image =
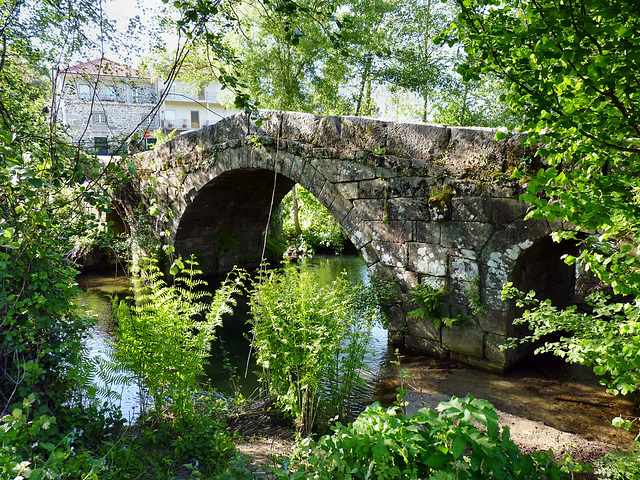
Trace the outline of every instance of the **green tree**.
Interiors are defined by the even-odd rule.
[[[520,128],[527,133],[525,142],[539,146],[538,155],[545,158],[546,166],[537,172],[515,172],[527,185],[527,193],[521,198],[531,203],[530,217],[569,222],[553,236],[558,241],[567,239],[579,242],[581,249],[578,257],[567,256],[566,261],[596,275],[607,287],[590,299],[592,313],[565,310],[555,317],[549,302],[535,303],[532,297],[523,296],[521,300],[528,309],[524,316],[536,336],[553,331],[572,332],[553,345],[554,352],[570,361],[591,365],[613,393],[627,393],[638,389],[640,382],[640,265],[637,248],[640,243],[640,123],[640,5],[632,0],[584,0],[576,2],[541,0],[515,0],[504,2],[486,0],[458,1],[460,12],[451,32],[450,42],[463,42],[469,59],[482,59],[464,64],[460,69],[465,80],[474,80],[485,74],[497,75],[511,86],[502,97],[509,107],[520,114]]]
[[[299,186],[295,186],[296,196],[293,195],[293,190],[287,194],[281,203],[279,213],[282,217],[282,232],[287,243],[296,243],[302,241],[314,250],[321,248],[330,248],[338,252],[342,251],[347,241],[347,236],[340,225],[326,208],[307,190]]]
[[[440,100],[435,99],[436,94],[444,89],[451,81],[454,50],[433,43],[433,38],[446,28],[453,13],[448,6],[432,0],[414,0],[400,4],[390,20],[390,26],[395,32],[394,42],[390,47],[388,58],[382,73],[389,83],[391,88],[401,88],[418,95],[422,103],[419,108],[419,116],[423,122],[429,121],[431,110]]]

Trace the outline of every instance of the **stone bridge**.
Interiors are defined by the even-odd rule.
[[[362,254],[371,274],[387,281],[399,294],[386,306],[390,318],[388,326],[390,342],[415,351],[447,356],[482,368],[503,371],[527,353],[498,349],[508,336],[517,333],[511,322],[517,313],[513,303],[501,301],[501,287],[510,280],[524,290],[532,289],[561,305],[573,298],[575,274],[560,258],[573,247],[552,242],[549,235],[560,226],[543,221],[524,220],[527,205],[517,199],[524,187],[510,176],[513,168],[535,168],[533,154],[522,147],[518,138],[494,141],[495,130],[397,123],[354,117],[326,117],[297,113],[265,112],[261,125],[242,114],[179,137],[139,157],[136,196],[128,201],[160,212],[151,223],[152,230],[184,256],[195,252],[206,275],[226,272],[235,264],[250,268],[259,265],[271,206],[276,206],[296,182],[310,191],[333,215]],[[406,313],[417,308],[408,292],[419,284],[449,289],[443,303],[445,316],[466,319],[463,325],[436,328],[432,319],[409,319]]]

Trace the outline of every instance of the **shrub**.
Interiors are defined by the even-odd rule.
[[[200,273],[194,260],[176,261],[170,272],[175,275],[175,285],[167,285],[154,261],[140,271],[140,277],[134,286],[134,297],[129,299],[131,303],[114,301],[114,317],[118,325],[117,340],[113,354],[115,360],[135,374],[141,392],[148,391],[156,410],[161,413],[167,407],[182,416],[191,411],[194,392],[198,391],[198,377],[203,374],[203,363],[210,351],[211,342],[215,337],[215,328],[221,324],[221,316],[234,301],[232,295],[237,292],[240,276],[224,282],[216,292],[212,302],[207,303],[211,296],[208,292],[197,291],[205,282],[196,278]]]
[[[364,354],[370,338],[370,326],[378,311],[365,297],[362,285],[351,285],[344,274],[325,287],[318,286],[318,279],[310,272],[300,272],[294,265],[281,272],[273,272],[261,282],[254,283],[250,301],[253,329],[253,341],[258,363],[262,368],[261,380],[269,393],[277,398],[277,404],[295,419],[297,430],[308,434],[317,420],[325,420],[337,414],[343,415],[348,412],[355,387],[362,383],[359,373],[364,367]]]
[[[500,433],[496,410],[489,402],[468,396],[463,399],[454,397],[448,402],[440,403],[436,411],[424,408],[414,415],[400,415],[395,407],[386,409],[375,403],[369,407],[350,425],[337,424],[332,435],[323,436],[317,443],[309,441],[309,454],[298,464],[296,472],[278,471],[279,478],[296,479],[399,479],[508,479],[569,478],[569,471],[581,471],[584,467],[566,459],[562,465],[555,464],[552,452],[539,452],[528,455],[522,454],[509,437],[509,429],[505,426]]]
[[[59,479],[98,479],[97,473],[102,469],[102,463],[90,454],[76,449],[76,440],[83,436],[83,431],[76,428],[66,434],[61,434],[57,429],[55,417],[36,413],[32,416],[32,406],[35,401],[35,395],[31,394],[25,399],[20,407],[15,407],[10,414],[0,419],[0,477],[19,479],[27,478],[34,479],[54,478]]]

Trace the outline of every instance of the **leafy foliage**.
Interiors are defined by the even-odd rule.
[[[129,299],[132,305],[124,301],[114,302],[114,318],[118,325],[117,340],[113,354],[115,359],[135,374],[141,391],[148,391],[158,414],[167,407],[182,416],[193,410],[193,397],[198,388],[198,376],[203,373],[203,363],[209,353],[211,341],[215,338],[215,328],[221,324],[221,317],[235,302],[232,296],[238,292],[239,275],[233,280],[229,279],[222,284],[209,305],[205,301],[210,294],[196,289],[206,284],[195,277],[201,273],[192,259],[183,261],[178,259],[170,271],[175,276],[174,285],[167,285],[154,261],[140,271],[140,276],[134,287],[134,297]]]
[[[640,478],[640,446],[635,445],[626,452],[617,451],[609,453],[595,462],[595,472],[600,479],[605,480],[623,480]]]
[[[67,435],[59,435],[54,417],[37,413],[32,417],[35,395],[31,394],[23,400],[21,407],[14,408],[11,413],[0,419],[0,473],[3,478],[30,478],[34,479],[49,478],[71,479],[69,478],[98,479],[97,473],[102,470],[102,463],[86,452],[75,452],[75,441],[83,435],[83,430],[75,429]]]
[[[359,373],[364,367],[364,357],[366,346],[370,338],[370,326],[378,311],[367,300],[362,285],[351,285],[344,274],[327,286],[321,288],[311,272],[300,272],[294,265],[280,273],[272,272],[259,283],[254,283],[250,303],[253,328],[252,341],[262,373],[261,379],[268,393],[276,397],[278,404],[295,420],[298,431],[308,434],[315,424],[320,425],[334,415],[348,414],[355,387],[362,382]]]
[[[0,224],[0,313],[1,317],[0,364],[2,379],[3,405],[7,407],[13,394],[18,393],[22,399],[31,392],[47,392],[48,397],[54,397],[61,386],[76,376],[75,381],[86,378],[83,372],[84,349],[80,346],[83,332],[89,324],[89,320],[78,316],[72,300],[78,291],[73,278],[77,272],[68,256],[75,248],[69,239],[85,228],[96,225],[95,218],[76,208],[81,194],[76,189],[83,177],[81,170],[68,172],[64,148],[49,163],[38,145],[26,145],[10,132],[0,130],[0,208],[3,218]],[[89,188],[84,187],[85,198],[97,204],[98,200]],[[34,148],[33,152],[25,151],[25,146]]]
[[[530,218],[562,221],[563,228],[553,236],[556,241],[572,240],[582,247],[577,257],[567,256],[566,261],[596,275],[610,295],[595,295],[590,298],[591,311],[582,315],[573,307],[561,311],[544,302],[535,301],[531,294],[517,293],[509,286],[506,292],[527,308],[524,317],[534,332],[531,339],[553,332],[571,332],[573,338],[564,337],[548,347],[569,360],[593,366],[613,393],[624,393],[637,390],[640,376],[638,318],[640,291],[640,257],[636,248],[640,241],[640,140],[640,99],[638,95],[640,55],[640,5],[630,0],[568,2],[517,0],[497,3],[491,0],[458,1],[461,12],[450,33],[450,41],[463,41],[469,59],[482,59],[478,62],[469,61],[459,69],[465,79],[476,79],[485,74],[496,75],[509,83],[510,89],[501,98],[520,115],[520,130],[527,133],[526,143],[539,146],[538,153],[547,163],[539,172],[514,172],[528,188],[522,199],[531,203]]]
[[[473,479],[510,478],[527,479],[550,478],[571,478],[568,472],[584,470],[582,466],[569,460],[556,466],[552,452],[537,452],[530,455],[522,454],[510,438],[508,427],[499,428],[497,414],[492,405],[486,401],[467,396],[463,399],[454,397],[448,402],[441,402],[436,411],[424,408],[414,415],[400,415],[395,408],[384,409],[377,403],[370,406],[350,425],[337,424],[333,433],[309,444],[310,454],[294,473],[280,472],[279,478],[302,479],[324,479],[341,478],[364,479],[372,478],[385,479]]]
[[[296,188],[299,224],[301,231],[300,237],[296,232],[291,193],[287,194],[281,203],[278,215],[282,215],[282,231],[289,244],[299,244],[303,242],[314,251],[320,248],[330,248],[339,253],[343,250],[347,241],[346,234],[340,225],[326,208],[309,191],[298,185]]]
[[[236,455],[232,437],[225,429],[226,403],[210,394],[202,394],[195,399],[193,412],[173,418],[166,418],[159,422],[154,421],[153,415],[140,418],[130,433],[115,439],[105,441],[103,446],[98,450],[104,461],[104,468],[100,475],[100,479],[171,478],[187,478],[184,474],[191,471],[189,478],[219,478],[218,475],[227,470],[229,463]]]
[[[596,292],[588,297],[588,302],[594,309],[594,314],[580,313],[575,305],[560,310],[548,300],[541,301],[535,298],[535,292],[521,293],[510,282],[503,290],[503,298],[517,298],[517,307],[525,309],[521,317],[513,323],[526,324],[533,333],[521,339],[512,339],[508,346],[514,346],[519,343],[534,342],[551,333],[561,330],[563,334],[559,340],[555,341],[546,340],[544,344],[536,349],[537,353],[551,352],[571,363],[577,363],[593,367],[595,373],[602,377],[601,381],[611,393],[625,395],[636,390],[640,382],[640,305],[612,302],[610,298],[601,292]]]

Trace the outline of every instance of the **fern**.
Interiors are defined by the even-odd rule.
[[[442,301],[449,291],[444,287],[438,289],[425,285],[417,285],[416,289],[408,292],[413,297],[419,308],[416,309],[408,313],[409,318],[436,319],[442,317]]]
[[[235,272],[225,280],[214,296],[200,289],[207,284],[197,276],[201,274],[194,259],[183,260],[177,259],[170,271],[175,276],[173,285],[167,284],[155,261],[150,261],[139,271],[134,286],[134,295],[114,306],[114,316],[118,325],[115,359],[132,372],[141,392],[147,391],[158,413],[168,408],[182,414],[193,409],[193,395],[199,388],[198,377],[204,373],[203,362],[209,354],[211,342],[215,339],[215,330],[221,323],[221,316],[235,304],[233,295],[237,293],[244,274]]]

